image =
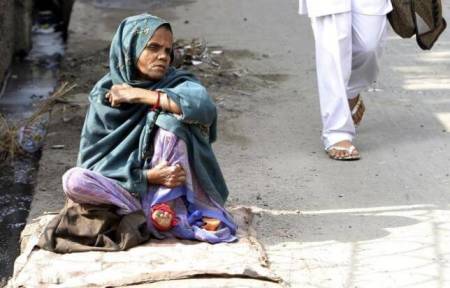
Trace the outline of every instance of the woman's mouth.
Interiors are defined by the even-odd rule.
[[[155,65],[152,67],[158,70],[166,70],[166,66],[164,65]]]

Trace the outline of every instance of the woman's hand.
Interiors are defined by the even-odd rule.
[[[181,165],[177,164],[169,167],[168,162],[164,161],[152,168],[153,169],[148,170],[147,177],[149,184],[160,185],[165,186],[169,188],[174,188],[181,185],[185,183],[186,179],[186,174],[184,170]]]
[[[163,110],[175,114],[181,115],[182,111],[175,102],[170,100],[166,93],[163,93],[155,91],[139,88],[135,88],[129,85],[124,83],[119,85],[115,84],[111,88],[105,95],[105,97],[109,102],[112,107],[119,107],[123,103],[138,103],[147,105],[152,106],[158,103]]]
[[[131,86],[124,83],[119,85],[116,84],[111,87],[110,91],[106,93],[105,97],[110,103],[112,107],[117,107],[121,105],[119,104],[126,103],[134,103],[137,101],[138,95],[138,89],[134,88]]]

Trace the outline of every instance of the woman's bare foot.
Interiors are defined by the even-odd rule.
[[[217,219],[213,218],[205,217],[202,218],[204,224],[203,224],[202,228],[208,231],[216,231],[221,223],[221,221]]]
[[[162,231],[167,231],[177,224],[176,215],[172,208],[167,204],[165,203],[161,203],[153,206],[152,205],[151,212],[151,218],[153,225],[157,230]]]
[[[359,160],[360,156],[359,152],[356,148],[352,143],[352,142],[348,140],[344,140],[334,144],[326,150],[329,157],[335,160]]]

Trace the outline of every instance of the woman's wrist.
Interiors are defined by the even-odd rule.
[[[149,98],[150,98],[148,93],[152,91],[140,88],[134,88],[132,89],[136,89],[136,93],[133,93],[134,97],[133,102],[136,103],[151,105]]]
[[[148,169],[147,172],[147,182],[150,184],[156,184],[155,181],[157,177],[155,169],[151,168],[153,169]]]
[[[158,103],[158,94],[160,94],[159,96],[159,107],[161,107],[161,97],[163,93],[163,92],[156,91],[139,88],[135,88],[140,90],[136,94],[136,102],[139,103],[148,105],[153,107],[154,106]]]
[[[161,109],[161,94],[162,92],[158,90],[154,91],[158,94],[157,95],[156,103],[153,105],[152,110],[156,110]]]
[[[139,88],[132,88],[136,89],[136,93],[133,93],[134,97],[133,99],[133,103],[138,103],[148,105],[152,107],[159,108],[172,113],[177,114],[181,114],[181,109],[177,106],[175,102],[170,100],[170,98],[164,91],[150,90]]]

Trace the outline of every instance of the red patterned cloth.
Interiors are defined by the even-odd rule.
[[[169,230],[176,225],[177,225],[178,222],[176,218],[176,214],[168,204],[164,203],[160,203],[153,206],[152,205],[151,211],[150,218],[154,227],[160,231],[167,231]],[[156,211],[160,211],[169,213],[172,217],[171,224],[167,227],[161,226],[153,217],[153,213]]]

